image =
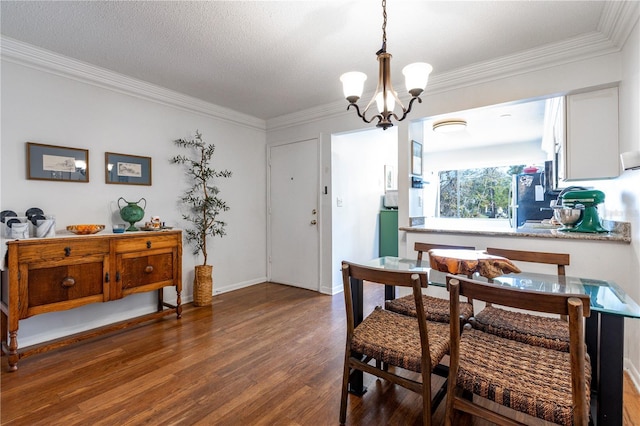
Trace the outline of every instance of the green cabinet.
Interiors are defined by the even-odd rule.
[[[379,257],[388,256],[398,256],[398,209],[385,209],[380,211],[379,250]]]

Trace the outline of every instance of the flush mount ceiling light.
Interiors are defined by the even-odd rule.
[[[440,120],[433,123],[433,131],[440,133],[451,133],[460,131],[465,130],[467,123],[464,119],[445,119],[444,120]]]
[[[384,130],[394,125],[391,120],[393,118],[397,121],[403,121],[409,113],[415,100],[422,101],[419,97],[426,87],[429,75],[432,70],[432,65],[425,63],[415,63],[407,65],[402,71],[404,75],[407,90],[412,96],[406,109],[393,89],[391,82],[390,62],[392,55],[386,52],[386,27],[387,21],[386,0],[382,0],[383,16],[383,33],[381,49],[376,53],[379,64],[379,75],[377,88],[374,95],[361,113],[357,103],[363,92],[364,83],[367,78],[366,74],[359,72],[347,72],[340,77],[343,87],[344,95],[349,102],[348,110],[353,106],[358,114],[366,123],[370,123],[375,119],[379,120],[376,125]],[[367,119],[365,115],[375,100],[379,113]],[[397,101],[402,111],[402,115],[400,118],[393,112]]]

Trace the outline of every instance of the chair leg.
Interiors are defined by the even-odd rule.
[[[346,415],[347,405],[349,378],[350,373],[349,362],[349,358],[350,356],[349,351],[347,348],[344,363],[343,376],[341,397],[340,412],[340,424],[344,425],[346,421]]]
[[[423,410],[423,426],[431,426],[432,414],[431,388],[431,371],[427,372],[422,372],[422,388]]]
[[[449,380],[448,385],[446,402],[445,421],[445,426],[457,426],[456,419],[456,411],[454,407],[454,402],[456,397],[459,397],[461,393],[460,390],[455,387],[455,377],[453,378],[450,377]]]

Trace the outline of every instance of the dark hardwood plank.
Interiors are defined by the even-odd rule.
[[[344,302],[341,293],[333,297],[270,282],[213,297],[213,306],[198,308],[186,304],[181,320],[170,316],[21,360],[17,372],[7,372],[6,357],[2,357],[1,390],[1,421],[3,425],[112,425],[116,424],[223,425],[336,425],[338,416],[345,332]],[[421,425],[421,404],[419,395],[365,375],[368,391],[362,398],[350,396],[347,425]],[[625,383],[625,426],[633,426],[640,416],[640,398],[628,379]],[[435,425],[443,425],[444,404],[434,414]],[[365,309],[373,309],[371,293],[365,290]]]

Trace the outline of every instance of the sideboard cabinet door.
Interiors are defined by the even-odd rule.
[[[27,280],[28,308],[26,314],[23,318],[47,312],[57,311],[74,308],[85,304],[108,301],[108,288],[104,284],[103,278],[108,264],[108,256],[101,259],[95,259],[62,266],[55,266],[33,269],[28,271]]]
[[[174,259],[175,257],[174,250],[165,248],[164,252],[157,252],[151,253],[145,256],[135,253],[123,254],[118,256],[117,269],[121,272],[122,288],[123,296],[137,292],[144,292],[172,285],[173,281]]]

